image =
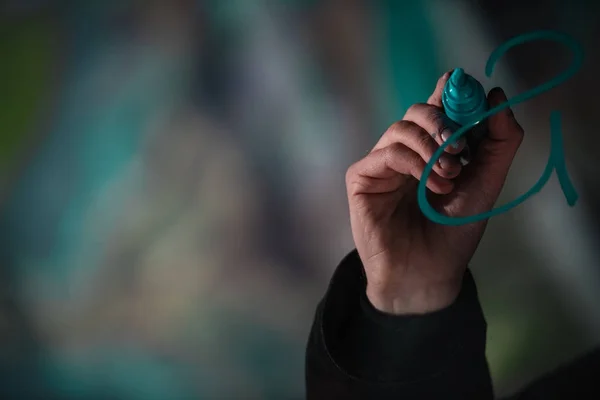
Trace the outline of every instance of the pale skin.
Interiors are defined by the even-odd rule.
[[[417,201],[417,187],[425,166],[450,133],[443,131],[449,125],[444,121],[441,94],[450,72],[446,72],[438,81],[435,90],[426,103],[412,105],[401,121],[394,123],[383,135],[368,155],[351,166],[345,174],[353,238],[367,277],[367,297],[376,309],[393,314],[423,314],[442,309],[453,303],[461,289],[462,277],[483,235],[487,221],[458,226],[446,226],[432,222],[422,214]],[[447,146],[439,162],[435,164],[426,184],[429,203],[440,213],[454,218],[478,214],[492,209],[501,191],[514,157],[523,139],[524,132],[508,108],[488,118],[487,124],[489,132],[469,164],[463,167],[456,156],[466,145],[463,137],[457,143],[458,147]],[[495,88],[488,93],[488,103],[493,107],[506,101],[506,96],[500,88]]]

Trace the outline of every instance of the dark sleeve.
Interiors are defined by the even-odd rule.
[[[478,300],[474,281],[470,272],[466,272],[461,291],[456,301],[445,309],[429,314],[418,316],[398,316],[385,314],[375,309],[365,296],[366,281],[363,268],[357,252],[353,251],[338,265],[325,296],[318,306],[306,350],[306,381],[307,399],[379,399],[472,399],[485,400],[494,398],[487,362],[485,358],[486,324]]]
[[[600,347],[593,349],[589,352],[561,365],[552,371],[537,379],[507,400],[542,400],[575,399],[600,399]]]

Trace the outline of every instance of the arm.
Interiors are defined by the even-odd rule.
[[[485,221],[458,226],[441,225],[428,220],[421,212],[417,199],[417,185],[428,163],[452,135],[452,128],[443,113],[442,94],[450,73],[446,73],[439,80],[427,103],[411,105],[402,120],[395,123],[384,133],[369,154],[351,166],[345,174],[352,232],[356,249],[338,267],[324,300],[319,305],[307,351],[307,387],[309,399],[394,399],[401,398],[430,399],[492,399],[493,394],[485,357],[485,325],[471,275],[466,269],[485,230]],[[510,110],[506,109],[486,119],[489,131],[465,167],[458,160],[467,143],[463,138],[444,148],[425,183],[431,207],[454,217],[477,214],[492,209],[501,190],[513,158],[523,138],[523,132]],[[502,89],[494,89],[487,96],[491,108],[507,100]]]
[[[475,283],[470,272],[466,271],[459,295],[451,305],[441,310],[422,315],[400,316],[382,313],[373,307],[365,295],[366,282],[363,267],[356,251],[352,251],[342,261],[335,272],[326,295],[318,306],[306,349],[306,379],[307,399],[471,399],[485,400],[493,398],[493,391],[485,356],[486,325],[478,299]],[[600,398],[600,347],[595,349],[553,370],[531,383],[507,400],[543,399]]]
[[[380,312],[372,306],[365,294],[366,281],[362,264],[357,254],[354,250],[339,265],[332,279],[327,293],[317,309],[306,352],[306,379],[308,399],[466,399],[493,399],[493,393],[485,355],[485,342],[486,326],[477,297],[475,285],[470,272],[465,273],[461,291],[454,303],[443,309],[429,314],[397,316]]]
[[[416,188],[426,164],[452,132],[444,117],[441,95],[450,73],[443,75],[427,103],[412,105],[402,120],[395,123],[385,132],[370,153],[349,168],[346,177],[352,232],[356,250],[350,253],[337,268],[325,297],[318,306],[306,353],[306,379],[308,399],[470,399],[485,400],[494,397],[485,355],[486,326],[478,300],[474,281],[467,267],[485,230],[485,220],[455,227],[433,223],[422,215],[416,200]],[[465,167],[456,160],[466,143],[460,139],[452,146],[446,146],[427,179],[428,200],[435,209],[454,217],[478,214],[492,209],[500,193],[513,159],[525,133],[507,107],[487,120],[488,131]],[[600,354],[598,350],[532,383],[512,399],[599,398]],[[493,89],[487,96],[490,108],[507,101],[502,89]]]

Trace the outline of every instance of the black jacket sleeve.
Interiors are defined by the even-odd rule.
[[[377,311],[365,296],[366,281],[363,268],[357,252],[353,250],[341,263],[334,274],[324,299],[318,305],[306,352],[306,387],[308,399],[420,399],[494,399],[493,391],[485,355],[486,325],[478,299],[472,275],[467,271],[464,277],[461,291],[456,301],[446,309],[420,316],[394,316]]]
[[[420,316],[393,316],[377,311],[365,296],[366,281],[363,268],[357,252],[353,250],[341,263],[334,274],[324,299],[318,305],[306,352],[306,387],[308,400],[343,399],[469,399],[486,400],[494,397],[488,368],[485,357],[486,325],[478,299],[474,281],[469,271],[465,273],[462,289],[456,301],[446,309]],[[600,399],[600,347],[559,367],[528,385],[509,400],[558,399]]]

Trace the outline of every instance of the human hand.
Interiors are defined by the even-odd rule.
[[[460,290],[464,272],[482,237],[487,220],[460,226],[439,225],[429,220],[420,210],[417,199],[417,187],[425,166],[439,146],[452,134],[444,114],[441,99],[443,88],[451,72],[447,72],[439,79],[435,90],[426,103],[411,106],[402,120],[395,123],[385,132],[369,154],[349,168],[346,175],[346,182],[353,238],[366,272],[368,298],[378,310],[395,314],[421,314],[445,308],[455,300]],[[510,109],[506,108],[487,119],[488,135],[482,140],[468,165],[462,166],[456,155],[466,146],[464,136],[453,145],[448,145],[427,179],[428,201],[437,212],[453,217],[463,217],[488,211],[492,209],[501,191],[513,159],[522,141],[524,133]],[[496,88],[488,93],[490,109],[508,100],[501,89]]]

